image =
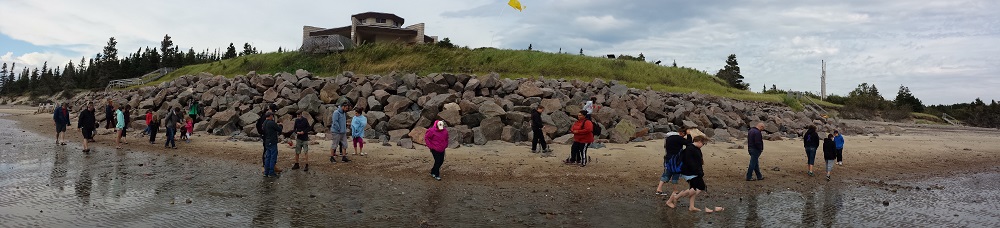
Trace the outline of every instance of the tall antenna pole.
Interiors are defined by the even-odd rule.
[[[826,100],[827,96],[826,89],[826,73],[825,60],[821,60],[822,71],[821,78],[821,100]]]

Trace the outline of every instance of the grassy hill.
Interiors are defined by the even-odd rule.
[[[298,69],[305,69],[318,76],[334,76],[346,71],[364,74],[385,74],[394,71],[415,73],[419,75],[442,72],[481,74],[498,71],[503,78],[528,78],[542,76],[548,78],[579,79],[587,81],[597,78],[617,80],[635,88],[650,88],[661,91],[683,93],[696,92],[742,100],[784,103],[794,106],[799,104],[790,104],[782,95],[762,94],[726,87],[722,81],[708,74],[690,68],[661,66],[646,62],[611,59],[570,54],[561,54],[522,50],[505,50],[490,48],[469,49],[465,48],[446,48],[429,45],[407,45],[385,43],[364,45],[342,53],[326,54],[305,54],[296,52],[270,53],[251,55],[210,63],[183,67],[153,83],[171,80],[181,75],[194,74],[205,72],[231,77],[253,71],[263,74],[271,74],[279,72],[293,72]],[[824,106],[839,106],[831,103],[823,103]]]

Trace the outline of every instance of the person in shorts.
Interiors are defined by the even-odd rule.
[[[707,189],[707,185],[704,181],[704,173],[703,169],[704,161],[701,149],[708,141],[707,137],[700,135],[693,138],[692,143],[687,145],[685,149],[681,153],[683,162],[681,170],[681,178],[684,178],[689,184],[690,188],[670,197],[666,203],[668,207],[675,208],[678,198],[685,197],[689,197],[689,211],[703,211],[695,206],[695,197]],[[721,207],[716,207],[713,209],[705,208],[705,212],[710,213],[725,210]]]
[[[88,103],[87,108],[82,111],[79,116],[78,121],[78,128],[81,132],[84,139],[83,142],[83,152],[90,152],[89,143],[93,138],[94,132],[98,124],[96,120],[95,111],[92,103]]]
[[[330,160],[332,163],[336,163],[336,158],[338,147],[342,158],[342,162],[350,162],[346,154],[346,147],[348,147],[347,122],[347,113],[351,106],[348,101],[340,104],[340,108],[335,111],[332,116],[331,126],[330,130],[332,138],[330,156]]]
[[[56,137],[56,145],[66,145],[65,139],[65,135],[66,129],[70,124],[70,120],[68,112],[70,111],[61,104],[57,104],[57,106],[54,110],[53,114],[53,118],[55,125],[57,134]]]
[[[675,132],[671,132],[666,135],[668,135],[665,141],[664,148],[665,149],[664,164],[674,157],[679,155],[686,144],[692,143],[691,136],[687,134],[688,128],[683,128]],[[665,167],[655,193],[657,195],[668,195],[662,191],[664,184],[667,183],[678,184],[680,174],[672,172]],[[671,192],[669,195],[673,195],[678,193],[672,185],[671,187]]]
[[[300,154],[302,154],[303,158],[304,167],[303,171],[308,171],[308,164],[309,138],[308,134],[310,130],[310,126],[302,111],[295,120],[294,127],[294,132],[296,136],[294,150],[295,148],[295,162],[292,168],[294,170],[299,169],[300,158]]]

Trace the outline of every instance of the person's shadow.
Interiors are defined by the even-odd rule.
[[[815,194],[812,192],[804,192],[803,195],[804,200],[805,200],[803,208],[802,207],[801,221],[804,227],[815,227],[817,220],[815,202]]]

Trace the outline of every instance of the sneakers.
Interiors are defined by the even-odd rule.
[[[553,151],[553,150],[549,148],[545,149],[544,148],[543,152],[548,153],[554,152]]]
[[[831,176],[827,175],[826,177],[826,181],[831,181]]]
[[[310,165],[306,164],[305,163],[303,171],[309,171],[309,166]]]
[[[816,175],[812,172],[810,171],[806,173],[811,177],[815,176]]]
[[[343,156],[342,158],[342,162],[350,162],[351,160],[346,157],[348,156]]]
[[[842,166],[843,164],[843,162],[837,162],[837,164]]]
[[[438,181],[442,180],[441,179],[441,177],[437,175],[431,174],[432,178],[433,178]]]
[[[330,162],[333,163],[337,163],[336,158],[333,156],[330,157]]]
[[[296,170],[300,168],[299,163],[294,163],[294,164],[291,169],[294,170]]]

